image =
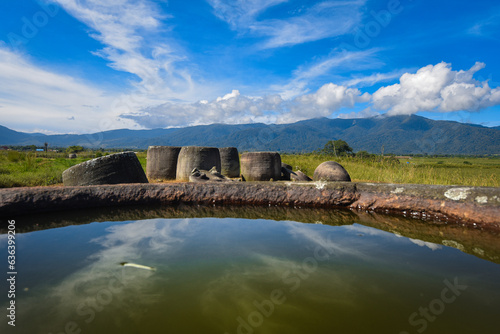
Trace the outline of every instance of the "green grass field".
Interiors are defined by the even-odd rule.
[[[54,185],[62,183],[62,172],[66,169],[74,165],[90,159],[94,157],[93,153],[87,153],[81,154],[75,159],[68,159],[66,153],[39,153],[32,152],[28,153],[13,151],[2,151],[0,154],[0,188],[13,187],[38,186],[43,186]]]
[[[329,157],[311,154],[305,155],[290,155],[282,154],[282,161],[290,165],[295,169],[299,169],[311,177],[317,166],[324,161],[333,160],[341,164],[349,173],[353,181],[366,182],[399,183],[431,184],[452,185],[483,186],[500,187],[500,158],[441,158],[415,157],[411,159],[401,159],[374,157],[376,158],[361,159],[354,157]]]
[[[312,177],[315,169],[320,163],[330,160],[336,161],[343,165],[349,173],[353,181],[366,182],[433,184],[500,187],[500,158],[469,157],[465,158],[437,158],[415,157],[411,159],[401,159],[374,157],[375,158],[335,157],[312,154],[293,155],[287,154],[281,154],[282,161],[302,171]],[[66,153],[27,153],[12,151],[0,151],[0,187],[45,186],[62,184],[62,171],[72,166],[95,157],[95,152],[81,152],[76,159],[68,159]],[[142,166],[146,169],[146,152],[139,152],[138,156]]]

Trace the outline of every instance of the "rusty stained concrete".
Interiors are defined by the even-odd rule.
[[[292,207],[315,207],[328,208],[343,207],[355,210],[397,214],[409,217],[500,230],[500,188],[398,184],[387,184],[336,182],[323,182],[255,182],[199,183],[135,184],[106,185],[74,187],[45,187],[0,189],[0,216],[11,216],[76,209],[137,205],[159,204],[163,205],[176,204],[281,206]]]

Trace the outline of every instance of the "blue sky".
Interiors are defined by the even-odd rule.
[[[417,114],[434,119],[452,120],[492,126],[500,126],[500,2],[491,0],[464,1],[394,0],[315,1],[283,0],[169,0],[19,0],[0,2],[0,124],[19,131],[51,133],[85,133],[122,128],[141,129],[219,123],[288,123],[316,117],[347,118],[369,117],[380,114],[397,115]]]

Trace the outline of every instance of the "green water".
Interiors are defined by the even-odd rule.
[[[500,265],[442,244],[406,237],[366,225],[366,219],[350,214],[333,215],[329,219],[309,213],[310,224],[286,220],[227,218],[161,218],[92,223],[17,234],[17,315],[15,328],[8,326],[5,317],[0,326],[1,333],[124,333],[396,333],[497,333],[500,322]],[[120,266],[123,261],[152,267],[156,270]],[[0,249],[6,249],[6,235],[0,235]],[[5,299],[0,299],[2,310],[6,309]],[[411,225],[414,221],[397,218]],[[392,218],[378,218],[390,222]]]

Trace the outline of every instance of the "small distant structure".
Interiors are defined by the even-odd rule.
[[[405,159],[408,160],[413,158],[409,156],[397,156],[394,158],[399,159]]]
[[[43,152],[46,150],[39,148],[41,149],[36,149],[36,152]]]

